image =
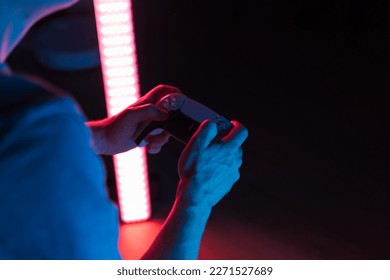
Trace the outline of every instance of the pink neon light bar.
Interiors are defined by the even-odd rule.
[[[131,0],[94,0],[94,6],[100,52],[101,63],[108,115],[114,115],[121,111],[140,97],[134,32],[133,27]],[[132,222],[145,220],[150,218],[151,212],[147,163],[146,152],[144,148],[137,148],[128,152],[119,154],[114,156],[114,164],[118,196],[118,200],[121,218],[122,222]]]

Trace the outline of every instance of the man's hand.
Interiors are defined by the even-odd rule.
[[[242,144],[248,136],[248,131],[242,124],[232,120],[233,128],[221,141],[213,141],[217,133],[217,124],[213,121],[207,120],[202,123],[185,147],[179,159],[178,170],[180,179],[174,204],[157,237],[141,259],[197,259],[202,237],[213,206],[217,204],[230,190],[233,185],[239,178],[239,171],[242,161]]]
[[[248,136],[248,131],[242,124],[237,121],[232,121],[233,127],[229,133],[219,141],[213,141],[218,132],[216,122],[208,120],[203,122],[183,151],[179,160],[178,166],[178,170],[181,181],[178,187],[177,198],[186,207],[196,207],[210,209],[222,199],[230,190],[233,185],[240,177],[239,169],[242,163],[242,150],[241,146]]]
[[[118,114],[99,121],[91,121],[86,124],[91,128],[92,136],[92,145],[97,154],[113,155],[127,151],[137,146],[133,138],[133,136],[142,121],[163,121],[168,117],[168,113],[154,105],[158,101],[164,96],[168,94],[180,92],[177,88],[165,85],[160,85],[154,88],[131,105]],[[153,154],[159,152],[164,144],[169,140],[169,135],[163,131],[161,134],[147,137],[147,144],[146,148],[148,152]]]

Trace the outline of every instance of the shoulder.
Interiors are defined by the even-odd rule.
[[[6,240],[0,254],[8,245],[15,256],[25,258],[82,258],[117,258],[117,210],[108,199],[105,187],[105,174],[102,161],[93,151],[89,144],[90,138],[88,128],[85,124],[85,118],[74,99],[67,97],[55,97],[27,106],[20,111],[8,114],[0,118],[0,209],[0,220],[8,222],[0,234],[0,240]]]

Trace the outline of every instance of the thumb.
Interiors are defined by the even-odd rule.
[[[216,136],[218,131],[217,126],[217,124],[211,120],[206,120],[201,123],[201,124],[193,136],[190,141],[190,145],[194,145],[195,143],[200,147],[204,149],[208,147]]]

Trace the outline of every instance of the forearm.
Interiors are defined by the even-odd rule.
[[[149,249],[141,259],[178,259],[185,260],[198,258],[199,250],[202,237],[209,217],[212,209],[205,207],[191,207],[187,206],[178,199],[176,199],[171,211],[156,238]]]

